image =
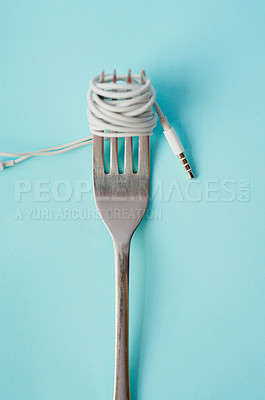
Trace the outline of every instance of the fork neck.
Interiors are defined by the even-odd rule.
[[[115,366],[114,389],[113,400],[130,400],[129,368],[129,256],[130,240],[125,243],[116,242],[113,238],[115,258]]]

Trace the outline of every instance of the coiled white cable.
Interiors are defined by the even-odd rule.
[[[101,82],[100,76],[96,76],[91,80],[87,98],[89,106],[87,110],[88,119],[90,126],[90,130],[92,134],[100,135],[106,137],[133,136],[152,135],[154,129],[157,123],[157,115],[152,107],[155,103],[156,95],[154,88],[152,87],[150,79],[147,78],[143,84],[141,84],[142,76],[138,74],[131,74],[132,83],[127,84],[128,74],[120,74],[114,79],[115,75],[104,75],[104,82]],[[120,83],[113,83],[113,79],[118,81]]]
[[[189,163],[185,157],[183,148],[174,129],[168,123],[156,101],[156,93],[149,78],[146,78],[144,71],[140,74],[131,74],[130,69],[128,74],[120,74],[116,76],[116,71],[112,74],[95,76],[90,82],[90,86],[87,97],[88,103],[87,114],[91,133],[109,138],[114,137],[118,137],[152,135],[153,131],[157,124],[157,114],[164,129],[164,133],[173,151],[179,158],[190,178],[194,178]],[[31,152],[19,153],[12,153],[0,152],[0,156],[11,157],[15,157],[15,159],[4,161],[0,160],[0,171],[7,167],[12,166],[34,156],[48,156],[60,154],[89,144],[92,140],[93,136],[90,135],[72,142]]]

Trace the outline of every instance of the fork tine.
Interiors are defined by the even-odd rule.
[[[143,86],[146,82],[146,77],[145,70],[142,70],[141,77],[141,83]]]
[[[150,161],[149,150],[149,136],[140,136],[139,139],[139,153],[138,157],[139,161],[138,160],[139,166],[138,171],[141,172],[145,171],[147,169],[149,170]]]
[[[104,171],[104,149],[103,145],[104,141],[104,138],[100,136],[94,135],[93,138],[93,161],[94,171],[98,173],[103,173]]]
[[[149,136],[140,136],[139,139],[139,147],[138,160],[139,158],[138,165],[139,163],[138,171],[141,172],[146,172],[147,168],[149,172],[150,164],[150,159],[149,140]],[[146,82],[146,77],[145,70],[142,70],[141,77],[141,83],[143,86]]]
[[[124,164],[124,172],[127,173],[131,173],[133,172],[132,159],[132,137],[126,137],[125,140],[125,147]]]
[[[111,138],[110,153],[110,172],[118,173],[118,139],[116,138]]]

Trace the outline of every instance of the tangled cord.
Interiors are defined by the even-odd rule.
[[[152,107],[155,103],[156,96],[155,89],[152,87],[151,82],[148,78],[143,81],[143,75],[135,74],[131,74],[131,83],[128,84],[128,74],[122,74],[116,75],[115,74],[105,75],[103,83],[100,76],[96,76],[91,80],[87,98],[89,106],[87,110],[88,119],[91,133],[105,137],[134,136],[152,135],[153,131],[157,123],[157,115]]]
[[[105,138],[118,137],[152,135],[153,131],[157,124],[157,116],[158,114],[166,138],[174,154],[178,156],[182,164],[190,179],[194,177],[189,164],[185,156],[183,147],[173,127],[171,127],[156,101],[156,93],[149,78],[146,78],[144,71],[140,74],[131,74],[130,69],[128,74],[122,74],[116,75],[115,69],[113,74],[104,75],[104,72],[100,75],[94,77],[90,82],[90,86],[87,97],[88,103],[87,113],[91,135],[85,137],[68,143],[31,152],[19,153],[10,153],[0,152],[0,156],[16,158],[4,161],[0,160],[0,171],[7,167],[12,166],[34,156],[48,156],[60,154],[81,147],[88,145],[92,141],[93,135],[105,136]]]

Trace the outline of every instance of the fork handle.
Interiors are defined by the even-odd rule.
[[[129,369],[129,258],[130,242],[123,244],[114,241],[115,267],[115,365],[114,388],[113,400],[130,400]]]

